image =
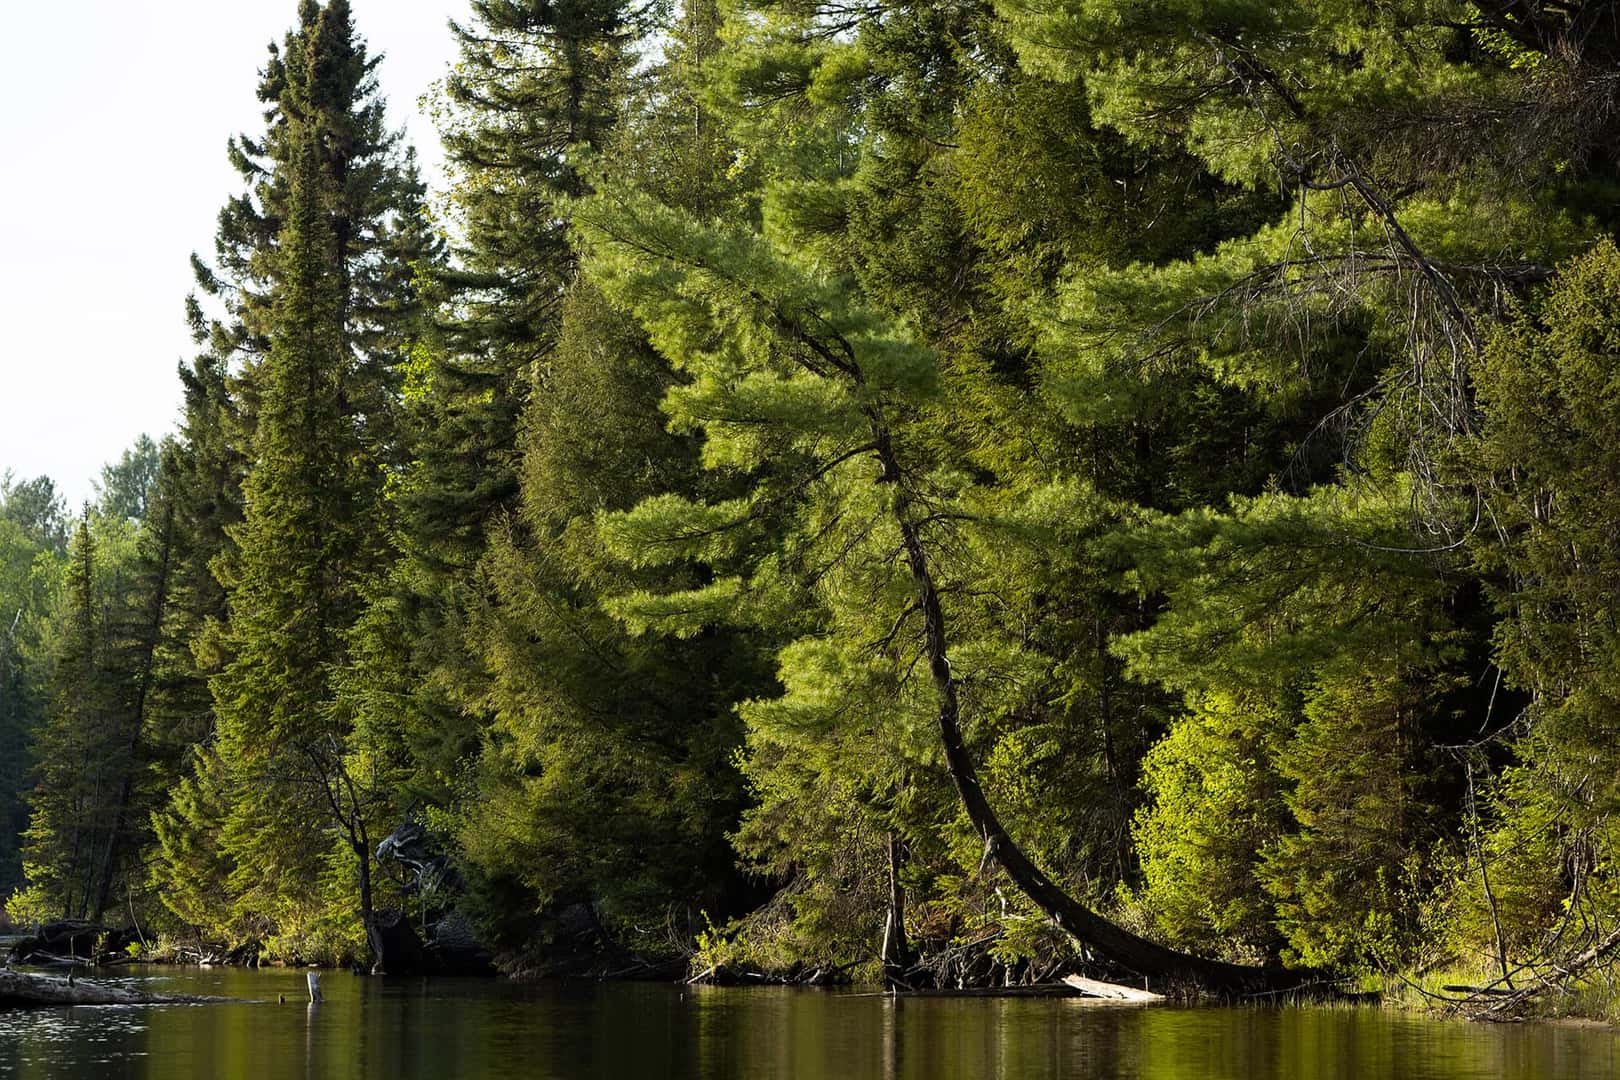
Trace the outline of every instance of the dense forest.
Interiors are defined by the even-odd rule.
[[[1612,2],[959,0],[474,0],[435,108],[449,161],[447,191],[430,195],[384,108],[375,65],[345,0],[306,0],[257,77],[265,124],[228,144],[242,187],[225,195],[214,252],[198,258],[179,429],[107,466],[96,502],[74,516],[45,478],[0,486],[0,889],[12,919],[136,924],[146,940],[293,962],[380,960],[386,919],[470,925],[508,973],[661,968],[958,984],[1033,979],[1081,956],[1208,983],[1445,970],[1513,985],[1607,961],[1620,934],[1620,176],[1620,13]],[[404,824],[433,870],[390,856]]]

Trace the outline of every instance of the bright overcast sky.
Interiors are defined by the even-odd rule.
[[[4,2],[0,35],[0,369],[0,466],[25,478],[48,473],[74,506],[91,494],[91,480],[143,432],[157,437],[174,430],[180,397],[176,366],[193,351],[183,318],[192,250],[211,258],[215,214],[240,183],[224,158],[228,135],[263,128],[255,88],[270,40],[279,40],[295,19],[298,0],[161,0],[153,4],[89,0],[71,5]],[[441,154],[430,122],[417,114],[416,101],[444,73],[454,51],[446,20],[465,16],[467,0],[352,0],[357,26],[373,51],[387,55],[378,73],[393,127],[405,126],[433,181]]]

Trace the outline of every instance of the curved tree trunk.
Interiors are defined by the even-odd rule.
[[[919,532],[910,514],[910,506],[887,427],[878,415],[872,415],[876,452],[883,467],[882,482],[895,484],[894,516],[901,533],[906,559],[924,617],[925,652],[939,699],[937,723],[949,771],[972,825],[984,840],[986,856],[995,860],[1014,883],[1059,926],[1107,961],[1146,976],[1186,980],[1208,989],[1230,992],[1260,992],[1293,988],[1321,977],[1309,970],[1243,966],[1210,960],[1172,950],[1127,931],[1075,900],[1045,875],[1011,838],[984,794],[961,730],[959,696],[948,658],[948,634],[940,597]]]

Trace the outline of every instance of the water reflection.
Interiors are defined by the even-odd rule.
[[[301,972],[158,971],[149,974],[171,990],[256,999],[256,1003],[200,1007],[0,1013],[0,1077],[167,1077],[255,1078],[371,1077],[393,1080],[450,1077],[606,1078],[660,1076],[731,1080],[780,1077],[801,1080],[1057,1080],[1486,1080],[1579,1080],[1620,1075],[1620,1038],[1607,1029],[1443,1023],[1373,1010],[1112,1008],[1059,999],[895,999],[876,995],[579,983],[524,988],[491,981],[362,979],[331,972],[322,979],[327,1001],[308,1005]]]

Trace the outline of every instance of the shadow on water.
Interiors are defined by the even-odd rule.
[[[1620,1076],[1620,1035],[1607,1029],[1540,1026],[1478,1026],[1366,1009],[1242,1009],[1114,1008],[1068,999],[901,999],[773,988],[744,990],[639,984],[564,983],[527,987],[486,980],[365,979],[334,972],[323,974],[324,1004],[308,1005],[302,971],[150,969],[134,976],[154,989],[255,999],[250,1005],[0,1013],[0,1077],[167,1077],[253,1078],[372,1077],[388,1080],[452,1077],[598,1078],[647,1077],[920,1080],[1107,1078],[1154,1080],[1580,1080]]]

